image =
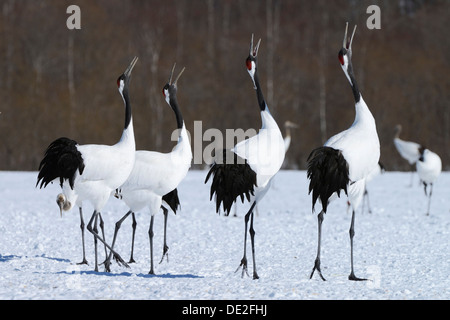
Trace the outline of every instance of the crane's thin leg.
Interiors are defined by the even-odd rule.
[[[88,265],[88,263],[86,259],[85,250],[85,242],[84,231],[85,225],[82,212],[82,207],[79,207],[80,220],[80,224],[82,239],[82,245],[83,259],[81,262],[77,263],[79,265],[84,264]]]
[[[156,274],[154,273],[153,258],[153,235],[154,237],[153,229],[154,215],[151,215],[150,225],[148,233],[149,234],[150,248],[150,269],[149,274]]]
[[[120,255],[111,248],[104,240],[100,238],[97,231],[92,228],[92,224],[95,220],[96,221],[98,213],[95,209],[94,212],[87,226],[87,230],[93,234],[94,236],[95,245],[96,245],[97,240],[101,241],[114,255],[115,259],[120,263],[128,268],[129,268],[128,264],[122,259]],[[95,246],[95,252],[96,258],[97,256],[97,247]],[[97,264],[97,259],[96,262],[96,271],[98,271]]]
[[[368,209],[368,213],[371,214],[372,212],[370,205],[369,196],[369,194],[366,187],[364,193],[364,198],[366,198],[367,202]],[[364,210],[360,211],[363,212],[363,211]]]
[[[167,239],[166,235],[167,227],[168,211],[166,208],[162,207],[164,216],[164,238],[163,253],[162,257],[159,263],[163,263],[162,262],[165,256],[167,257],[167,263],[168,261],[168,250],[169,248],[167,244]]]
[[[111,248],[113,249],[115,244],[117,235],[122,223],[132,212],[130,209],[120,220],[116,222],[115,227],[115,229],[112,243]],[[105,268],[106,272],[110,272],[110,266],[112,254],[111,250],[105,261]]]
[[[97,248],[98,244],[97,237],[94,236],[94,240],[95,254],[95,267],[94,271],[98,272],[98,253]],[[95,215],[94,222],[94,226],[93,230],[97,235],[98,233],[97,222],[98,216],[99,215]],[[88,227],[89,229],[89,224]]]
[[[356,277],[354,274],[353,251],[353,238],[355,233],[354,230],[355,210],[353,210],[352,214],[351,225],[349,230],[351,249],[351,272],[348,278],[350,280],[359,281],[363,281],[368,279],[360,278]]]
[[[433,184],[431,182],[430,186],[430,190],[428,196],[428,206],[426,215],[428,216],[430,212],[431,197],[432,195]]]
[[[128,263],[135,263],[135,261],[133,257],[134,249],[135,232],[137,224],[135,217],[135,213],[133,211],[132,214],[132,242],[130,258]]]
[[[324,211],[322,210],[318,215],[318,245],[317,254],[312,272],[311,271],[310,279],[311,279],[315,271],[316,270],[317,270],[320,276],[323,281],[327,281],[326,280],[323,276],[320,267],[320,258],[321,238],[321,228],[324,217],[323,218]]]
[[[98,215],[100,223],[100,227],[102,232],[102,236],[104,243],[106,242],[105,237],[104,226],[104,222],[100,212],[99,211]],[[108,247],[104,246],[105,254],[105,262],[107,257],[108,257],[107,248]]]
[[[249,231],[251,238],[252,251],[253,263],[253,279],[259,279],[259,277],[256,271],[255,253],[254,240],[255,232],[253,228],[253,221],[254,215],[253,210],[251,214],[250,227]]]
[[[256,204],[256,202],[255,200],[250,208],[250,209],[246,215],[245,216],[245,224],[244,243],[244,254],[240,264],[236,270],[235,272],[237,272],[242,266],[242,278],[244,275],[245,272],[248,276],[247,265],[246,250],[247,230],[247,226],[250,215],[251,215]]]

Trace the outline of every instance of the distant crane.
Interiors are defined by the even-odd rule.
[[[348,23],[347,22],[344,37],[343,46],[338,55],[341,66],[351,86],[355,102],[355,119],[350,128],[337,134],[329,139],[323,146],[313,150],[308,158],[307,176],[310,180],[309,192],[313,191],[312,198],[313,211],[317,199],[321,199],[322,209],[318,216],[318,248],[314,266],[310,276],[311,279],[316,269],[321,278],[325,280],[322,274],[320,264],[321,235],[322,231],[321,226],[329,203],[343,190],[348,196],[353,209],[349,233],[351,249],[351,271],[348,280],[367,280],[355,277],[353,262],[353,244],[355,212],[361,201],[364,192],[366,179],[377,165],[380,155],[380,145],[376,129],[375,121],[359,90],[354,76],[352,62],[352,42],[356,29],[356,25],[349,42],[347,40]]]
[[[238,196],[243,202],[245,197],[252,204],[245,217],[244,254],[237,271],[242,267],[242,277],[245,272],[248,276],[247,267],[246,246],[248,222],[250,218],[250,231],[253,261],[253,279],[259,279],[256,268],[254,238],[255,232],[253,226],[253,210],[257,204],[264,196],[270,188],[271,180],[281,167],[285,156],[284,143],[280,130],[275,120],[272,116],[264,99],[259,80],[257,65],[257,55],[261,39],[254,48],[252,35],[249,55],[246,60],[246,66],[255,88],[262,122],[262,126],[258,134],[240,142],[230,150],[225,150],[217,156],[206,177],[205,183],[213,176],[210,193],[211,199],[215,195],[217,213],[221,204],[226,215],[228,215]]]
[[[179,135],[177,144],[170,153],[165,153],[140,150],[136,152],[136,157],[134,167],[129,177],[124,184],[117,189],[120,197],[130,209],[116,226],[112,247],[114,245],[115,239],[121,222],[132,212],[138,211],[149,206],[151,217],[149,231],[148,231],[150,243],[150,269],[149,274],[154,274],[153,251],[153,228],[154,216],[159,210],[163,203],[163,197],[172,191],[176,189],[179,184],[185,177],[191,165],[192,153],[188,135],[178,103],[177,96],[177,82],[185,69],[183,68],[173,83],[172,81],[173,75],[175,68],[175,63],[168,82],[163,89],[163,94],[166,101],[175,113]],[[111,254],[105,263],[109,268]]]
[[[395,128],[395,133],[393,141],[396,148],[400,155],[406,160],[407,160],[410,165],[411,171],[411,186],[412,186],[415,167],[416,162],[419,160],[420,154],[419,150],[420,150],[422,146],[416,142],[406,141],[399,138],[402,128],[402,127],[399,123]]]
[[[437,154],[426,148],[422,147],[420,150],[420,157],[416,163],[417,169],[418,174],[424,186],[424,191],[428,198],[428,206],[426,215],[429,215],[433,184],[436,180],[440,174],[442,170],[442,163],[440,158]],[[427,188],[429,186],[428,196],[427,194]]]
[[[291,133],[290,129],[297,128],[298,128],[298,125],[290,121],[286,121],[284,125],[286,130],[286,133],[284,138],[285,152],[287,152],[290,146],[291,140]]]
[[[97,246],[97,240],[101,241],[114,255],[118,262],[128,267],[127,263],[98,235],[97,226],[98,217],[113,191],[125,182],[133,168],[135,157],[135,142],[131,108],[129,94],[129,85],[132,71],[138,59],[136,56],[122,75],[117,80],[118,88],[125,105],[125,123],[122,135],[119,141],[112,146],[95,144],[79,145],[73,140],[66,138],[60,138],[51,143],[47,149],[45,155],[40,164],[38,178],[36,186],[40,183],[41,188],[58,178],[65,197],[63,210],[69,210],[75,205],[79,206],[84,201],[89,201],[94,206],[94,211],[86,229],[94,235],[95,253],[95,271],[98,271]]]

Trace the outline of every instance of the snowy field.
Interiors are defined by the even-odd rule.
[[[37,172],[0,172],[0,299],[174,299],[243,300],[390,299],[448,300],[450,296],[450,173],[442,173],[434,187],[430,216],[425,216],[427,200],[416,176],[411,188],[409,173],[389,172],[375,178],[368,186],[372,213],[357,213],[355,227],[355,274],[372,280],[364,282],[354,282],[346,280],[350,270],[350,249],[348,233],[351,215],[347,212],[345,199],[338,199],[331,204],[323,224],[322,255],[322,272],[327,279],[324,283],[316,274],[310,281],[309,276],[313,266],[317,247],[317,216],[311,213],[311,198],[308,194],[305,171],[281,171],[276,177],[273,186],[259,206],[259,214],[255,218],[257,268],[260,279],[254,280],[235,272],[241,260],[243,251],[244,215],[248,205],[238,204],[238,217],[219,215],[214,212],[214,204],[209,201],[209,185],[203,184],[207,171],[191,171],[179,187],[179,194],[182,207],[178,214],[169,216],[168,229],[169,260],[158,264],[162,254],[163,234],[163,214],[155,216],[155,275],[149,275],[148,211],[137,213],[136,247],[134,257],[137,262],[126,268],[113,262],[110,273],[104,272],[104,267],[100,266],[100,272],[94,272],[93,236],[86,230],[86,241],[88,265],[77,266],[82,257],[80,222],[77,208],[61,216],[55,200],[60,190],[56,183],[44,189],[35,188]],[[107,241],[111,241],[115,223],[128,209],[120,200],[112,198],[103,212]],[[131,217],[122,225],[115,249],[128,261],[131,243]],[[86,225],[92,212],[90,205],[85,203],[84,212]],[[249,269],[250,276],[252,271],[251,253],[248,249]],[[103,247],[99,246],[99,261],[104,259]]]

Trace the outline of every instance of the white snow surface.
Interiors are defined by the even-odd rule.
[[[57,182],[42,190],[35,187],[37,172],[0,172],[0,300],[19,299],[148,299],[269,300],[396,299],[450,299],[450,236],[450,173],[443,171],[434,186],[430,215],[426,217],[427,199],[416,175],[413,187],[409,187],[410,172],[387,172],[373,179],[368,186],[372,213],[357,211],[355,226],[355,274],[360,277],[368,277],[370,281],[356,282],[347,280],[350,270],[350,245],[348,232],[351,215],[347,210],[346,199],[342,197],[330,205],[323,224],[321,264],[325,282],[316,274],[310,279],[317,248],[317,217],[311,210],[311,197],[308,193],[308,182],[305,171],[280,171],[275,178],[272,188],[258,206],[259,212],[254,221],[257,271],[261,279],[251,280],[252,269],[250,243],[248,238],[249,277],[235,273],[243,254],[244,216],[248,204],[238,204],[238,217],[215,214],[214,203],[209,200],[209,184],[203,184],[207,171],[191,170],[178,189],[182,208],[175,217],[171,212],[168,221],[169,260],[158,264],[162,254],[163,234],[163,214],[155,215],[154,238],[156,275],[149,275],[149,253],[148,230],[150,218],[147,210],[137,213],[137,226],[134,258],[137,262],[127,268],[112,262],[111,273],[104,272],[104,265],[99,265],[99,272],[94,272],[94,248],[92,235],[86,230],[86,245],[88,265],[77,265],[82,256],[79,212],[76,208],[61,217],[55,199],[60,190]],[[107,242],[111,242],[115,224],[127,211],[126,204],[112,197],[103,212]],[[131,216],[122,224],[115,248],[127,262],[131,245]],[[84,218],[87,225],[92,212],[92,206],[84,204]],[[104,247],[99,244],[99,261],[104,259]]]

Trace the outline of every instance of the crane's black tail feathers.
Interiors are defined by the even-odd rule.
[[[210,194],[210,200],[212,199],[215,193],[216,199],[216,212],[218,212],[222,202],[225,215],[229,215],[231,208],[237,197],[240,197],[242,202],[244,202],[244,197],[250,202],[250,196],[254,196],[254,187],[257,186],[256,179],[256,173],[251,168],[247,161],[230,150],[224,149],[223,152],[211,167],[204,182],[207,183],[211,175],[213,175]]]
[[[73,190],[75,176],[77,169],[81,175],[85,167],[81,153],[76,149],[77,142],[68,138],[62,137],[52,142],[47,149],[44,157],[40,163],[39,168],[39,172],[36,187],[40,182],[40,188],[45,187],[51,182],[59,177],[61,188],[65,179],[69,181],[70,186]]]
[[[175,214],[177,209],[180,208],[180,203],[178,195],[177,189],[175,189],[170,192],[162,197],[163,201],[166,202]]]
[[[342,189],[347,195],[347,187],[349,180],[349,171],[347,162],[340,151],[329,147],[320,147],[315,149],[314,149],[308,157],[307,176],[310,180],[309,189],[309,193],[313,192],[312,199],[312,209],[313,209],[318,198],[320,198],[323,210],[326,213],[329,198],[335,191],[339,197]]]

